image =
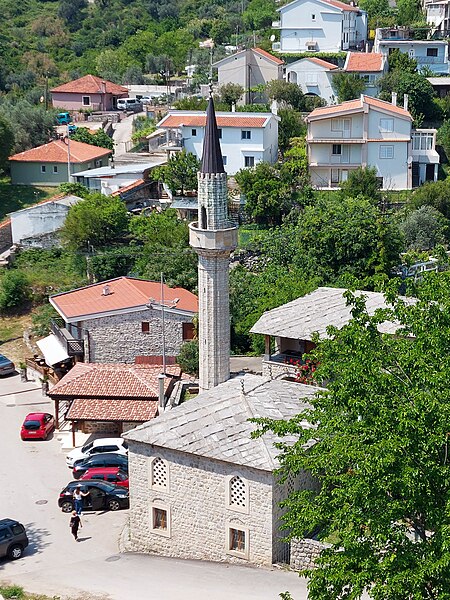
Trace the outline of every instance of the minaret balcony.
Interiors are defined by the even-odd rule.
[[[198,252],[204,251],[207,253],[208,251],[222,253],[231,253],[236,248],[238,239],[238,228],[231,225],[227,228],[217,230],[209,229],[202,229],[198,227],[198,222],[189,223],[189,241],[192,248]]]

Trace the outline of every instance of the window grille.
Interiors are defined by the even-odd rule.
[[[245,508],[247,504],[247,499],[246,486],[243,480],[238,476],[234,476],[230,481],[230,492],[229,494],[230,506],[235,506],[241,508]]]
[[[157,457],[152,464],[152,485],[162,487],[167,487],[167,467],[165,463],[161,458]]]

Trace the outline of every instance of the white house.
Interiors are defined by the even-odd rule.
[[[148,176],[151,169],[166,163],[166,159],[158,157],[154,162],[142,163],[134,163],[118,165],[112,165],[99,168],[82,171],[74,175],[74,180],[79,183],[85,186],[92,192],[100,192],[105,195],[110,195],[130,185],[139,180],[148,180]]]
[[[286,65],[286,78],[288,82],[294,83],[298,84],[304,94],[318,96],[322,98],[329,104],[336,103],[335,95],[332,84],[333,73],[339,72],[338,66],[324,60],[313,57],[307,57]]]
[[[447,41],[441,40],[415,40],[409,38],[410,34],[409,29],[405,28],[376,28],[374,44],[374,52],[380,53],[387,57],[396,49],[403,53],[407,53],[409,57],[417,61],[418,69],[425,67],[429,67],[434,73],[447,74],[449,71],[448,58],[448,45]]]
[[[337,52],[363,46],[367,38],[367,13],[355,6],[336,0],[294,0],[278,9],[280,20],[273,23],[273,27],[280,30],[280,41],[273,44],[272,49],[279,52],[288,53],[298,53],[311,51],[318,52]]]
[[[353,73],[358,75],[365,80],[366,84],[365,95],[376,97],[379,92],[379,79],[387,72],[388,64],[387,57],[380,53],[376,53],[348,52],[344,67],[344,72],[349,73]]]
[[[258,48],[249,48],[226,57],[212,65],[218,72],[218,83],[219,87],[228,83],[240,85],[244,88],[245,92],[242,98],[240,99],[239,104],[248,104],[258,102],[266,102],[267,100],[264,95],[250,90],[258,85],[263,85],[273,80],[283,79],[283,68],[284,62],[279,58],[274,56],[262,49]]]
[[[427,23],[432,26],[432,33],[438,32],[448,37],[448,32],[450,28],[450,4],[449,0],[436,0],[438,1],[425,2],[426,19]]]
[[[11,221],[12,243],[18,245],[26,247],[43,248],[48,248],[59,244],[58,237],[58,232],[63,226],[70,207],[82,199],[77,196],[60,194],[50,199],[27,208],[22,209],[9,214]]]
[[[337,187],[347,179],[350,170],[363,166],[375,167],[383,189],[410,189],[426,180],[436,180],[439,161],[439,157],[435,149],[435,130],[412,130],[412,116],[406,109],[396,105],[396,96],[394,93],[394,104],[363,95],[358,99],[331,106],[316,109],[307,116],[307,144],[310,174],[313,185],[324,189]]]
[[[246,375],[241,379],[231,379],[162,414],[158,418],[123,434],[129,445],[130,513],[127,550],[181,558],[265,565],[289,561],[289,544],[283,541],[284,533],[279,530],[284,509],[279,505],[292,491],[306,488],[315,489],[317,484],[309,474],[304,472],[281,483],[274,470],[279,467],[278,450],[273,443],[280,440],[271,434],[255,439],[251,436],[256,426],[248,420],[254,417],[284,419],[294,417],[309,405],[318,388],[286,381],[270,380],[254,375]],[[287,437],[282,440],[290,444],[295,438]],[[239,598],[239,592],[231,594]]]
[[[272,113],[222,112],[217,112],[216,116],[225,170],[229,175],[233,175],[242,168],[255,166],[259,162],[276,163],[278,152],[278,127],[279,117]],[[202,155],[203,142],[206,120],[206,113],[199,111],[187,111],[171,110],[158,124],[158,128],[166,130],[166,142],[161,148],[173,153],[183,149],[194,154],[200,159]]]

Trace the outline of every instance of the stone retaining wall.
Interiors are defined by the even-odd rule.
[[[290,559],[290,567],[297,571],[313,568],[315,567],[315,561],[318,557],[323,549],[330,547],[330,545],[313,539],[306,539],[295,539],[291,540]]]

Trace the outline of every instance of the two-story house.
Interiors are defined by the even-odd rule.
[[[444,36],[448,36],[448,32],[450,28],[450,4],[449,0],[436,0],[434,1],[424,2],[426,14],[426,18],[427,24],[431,25],[433,34],[437,32]]]
[[[383,189],[410,189],[426,180],[436,180],[439,158],[434,146],[435,138],[435,130],[412,130],[412,118],[407,109],[396,105],[396,94],[391,103],[363,95],[358,99],[331,106],[316,109],[307,116],[307,144],[310,176],[314,186],[325,189],[337,187],[348,178],[349,171],[361,167],[375,167]]]
[[[419,40],[411,39],[411,31],[407,28],[380,28],[376,29],[374,44],[374,52],[380,53],[387,57],[397,48],[400,52],[408,54],[410,58],[416,60],[419,71],[423,67],[427,67],[435,73],[446,74],[449,72],[448,58],[448,45],[447,41],[441,40]]]
[[[217,112],[216,116],[225,170],[229,175],[233,175],[242,168],[255,166],[259,162],[275,163],[278,155],[278,123],[280,118],[273,113]],[[158,128],[166,130],[166,139],[161,148],[169,152],[175,152],[184,149],[201,159],[206,121],[206,113],[198,111],[189,111],[171,110],[158,124]]]
[[[279,58],[274,56],[262,49],[258,48],[249,48],[226,57],[212,65],[218,72],[218,83],[219,87],[228,83],[240,85],[246,90],[237,104],[249,104],[261,102],[267,102],[267,98],[262,94],[253,89],[259,85],[264,85],[273,80],[278,80],[283,78],[283,68],[284,62]]]
[[[367,37],[367,13],[356,6],[336,0],[295,0],[278,9],[280,20],[273,23],[273,28],[280,30],[280,41],[273,44],[272,50],[285,53],[318,52],[336,52],[343,51],[358,47],[363,47]]]

